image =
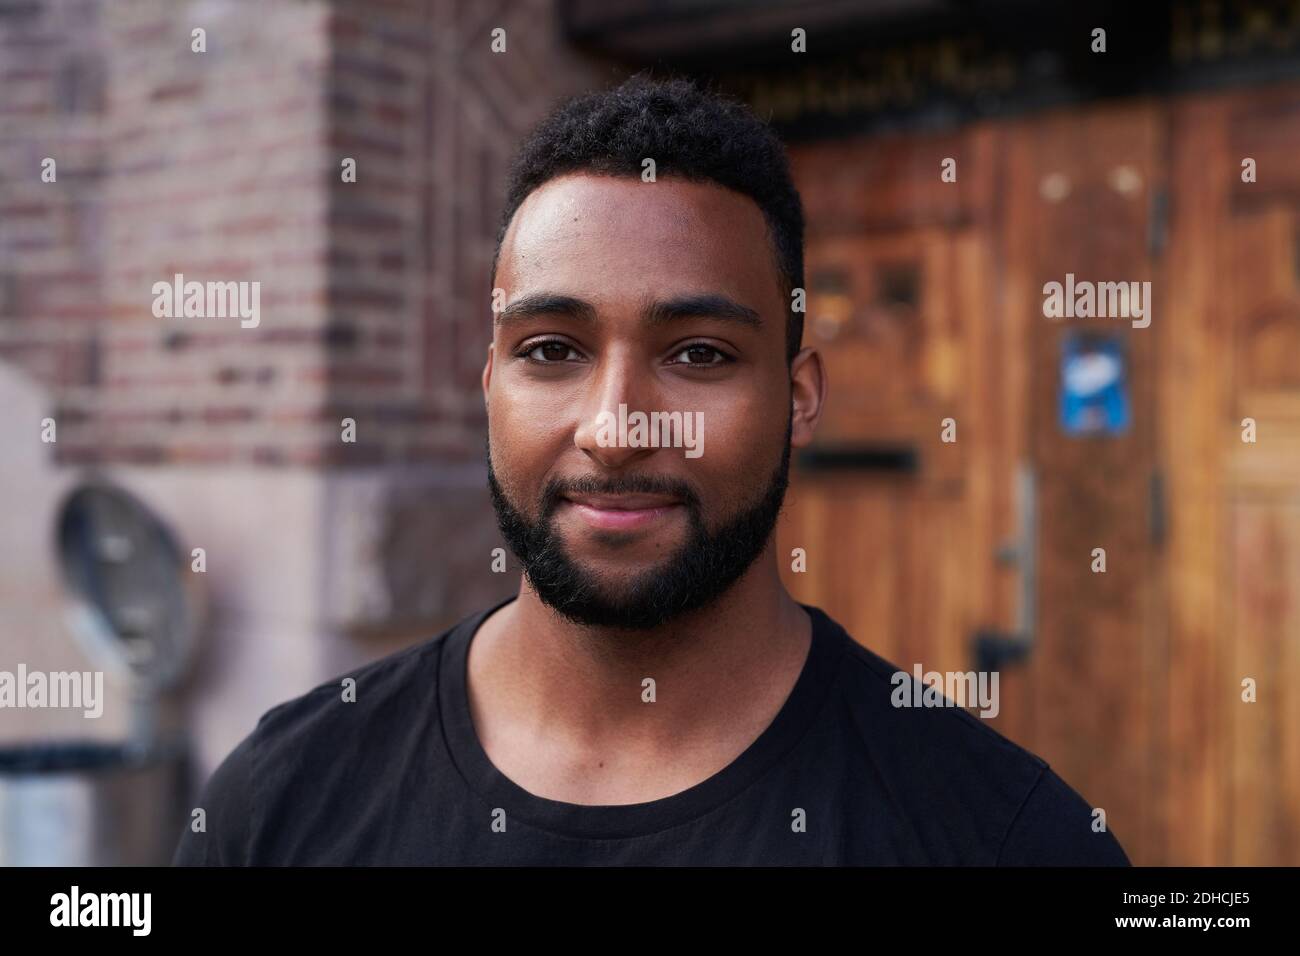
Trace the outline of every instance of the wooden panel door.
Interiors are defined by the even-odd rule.
[[[1023,422],[1009,410],[1023,408],[1023,352],[1007,343],[1022,338],[1021,317],[995,309],[992,215],[995,132],[975,127],[957,136],[880,138],[800,147],[792,157],[808,215],[806,342],[822,349],[832,389],[816,441],[821,460],[848,462],[840,470],[797,463],[777,539],[786,584],[797,598],[824,607],[865,645],[905,669],[966,670],[971,667],[971,637],[981,628],[997,627],[1014,616],[1014,577],[995,562],[995,551],[1011,520],[1014,466],[1023,440]],[[807,571],[792,572],[789,557],[795,547],[807,552]],[[945,159],[956,161],[957,182],[940,181]]]
[[[832,390],[819,446],[877,450],[842,472],[797,467],[778,535],[785,579],[795,596],[826,608],[867,645],[906,669],[967,670],[974,666],[970,640],[979,629],[1016,630],[1020,568],[999,564],[996,553],[1020,531],[1014,478],[1023,464],[1037,485],[1032,648],[1021,663],[1002,666],[999,730],[1044,757],[1105,815],[1135,862],[1149,865],[1300,864],[1300,197],[1300,85],[1275,89],[1109,104],[1033,116],[938,137],[893,137],[795,149],[795,171],[809,211],[807,338],[826,354]],[[1058,411],[1064,341],[1077,331],[1109,336],[1123,345],[1132,423],[1118,435],[1067,435]],[[1043,285],[1069,274],[1086,281],[1151,281],[1148,328],[1115,318],[1048,319],[1043,313]],[[958,183],[942,184],[938,173],[944,157],[957,158]],[[808,552],[806,573],[789,570],[791,548]],[[945,418],[956,421],[957,442],[939,441]],[[1242,182],[1242,160],[1256,161],[1257,181]],[[1254,421],[1256,441],[1243,441],[1243,419]],[[1245,679],[1254,681],[1255,703],[1241,700]],[[1095,571],[1097,548],[1105,551],[1105,572]]]
[[[980,416],[965,399],[984,348],[970,341],[979,328],[959,311],[959,303],[980,297],[979,246],[962,232],[924,229],[862,238],[837,238],[818,242],[810,249],[808,337],[822,346],[833,393],[818,432],[818,451],[826,456],[848,452],[860,459],[846,468],[796,467],[779,541],[782,556],[801,546],[808,553],[809,574],[787,573],[794,594],[832,610],[863,643],[909,670],[915,662],[929,669],[965,669],[969,634],[980,624],[993,570],[989,555],[991,530],[978,520],[989,512],[971,507],[969,473],[979,459]],[[952,418],[957,442],[942,442],[942,421]]]
[[[808,573],[785,575],[794,594],[828,608],[864,643],[905,669],[971,670],[975,635],[990,628],[1013,635],[1026,608],[1034,644],[1023,663],[1000,667],[1001,712],[991,725],[1040,754],[1100,807],[1135,859],[1152,853],[1147,841],[1158,772],[1151,762],[1165,650],[1155,639],[1160,572],[1150,504],[1156,475],[1153,336],[1112,320],[1078,320],[1122,337],[1130,360],[1134,425],[1122,437],[1081,439],[1063,436],[1056,417],[1062,340],[1071,327],[1044,318],[1042,286],[1071,272],[1090,281],[1153,279],[1148,237],[1161,141],[1159,114],[1150,104],[1035,117],[1012,124],[978,126],[947,142],[898,141],[808,149],[795,160],[813,194],[810,210],[808,339],[826,354],[832,391],[818,443],[902,443],[918,452],[915,472],[798,472],[778,541],[783,556],[801,545],[810,553]],[[1036,567],[1006,566],[998,553],[1021,532],[1016,476],[1028,468],[1038,489]],[[938,176],[944,151],[957,160],[958,184],[944,184]],[[1095,547],[1107,551],[1107,573],[1090,571]],[[1021,601],[1017,585],[1029,571],[1038,585]],[[897,296],[907,274],[918,276],[914,296]],[[956,423],[957,441],[941,442],[943,420]],[[846,184],[852,167],[870,171]]]
[[[1169,657],[1159,631],[1162,567],[1161,477],[1157,466],[1155,398],[1158,357],[1153,329],[1163,320],[1157,222],[1164,189],[1162,114],[1154,104],[1142,102],[1053,113],[1016,122],[1009,130],[1006,158],[1005,285],[1017,291],[1016,306],[1027,311],[1028,384],[1023,411],[1028,420],[1029,456],[1038,489],[1037,612],[1032,648],[1023,667],[1005,673],[1002,680],[1015,702],[1014,738],[1049,761],[1061,776],[1101,810],[1133,860],[1149,860],[1160,852],[1153,830],[1159,774],[1153,756],[1163,706],[1160,696]],[[1094,433],[1069,433],[1062,420],[1063,361],[1068,342],[1081,336],[1109,343],[1124,358],[1129,424]],[[1147,315],[1048,318],[1044,313],[1044,286],[1052,281],[1065,286],[1074,283],[1152,282]]]
[[[1169,438],[1161,453],[1177,478],[1171,496],[1169,632],[1173,653],[1169,691],[1167,802],[1171,863],[1290,866],[1300,863],[1300,522],[1300,174],[1300,88],[1290,86],[1178,101],[1169,110],[1176,201],[1170,250],[1176,312],[1160,343],[1169,359],[1162,412]],[[1242,700],[1245,680],[1255,682],[1255,702]],[[1252,182],[1241,175],[1246,158],[1256,167]]]
[[[1227,403],[1218,428],[1226,453],[1226,517],[1229,529],[1230,649],[1224,657],[1223,686],[1231,730],[1226,745],[1229,819],[1225,862],[1234,865],[1300,865],[1300,160],[1300,89],[1292,87],[1256,94],[1239,94],[1229,99],[1226,168],[1231,186],[1227,228],[1219,229],[1222,289],[1227,293],[1223,311],[1230,334]],[[1246,184],[1240,174],[1242,156],[1249,156],[1266,169],[1265,179]],[[1254,701],[1243,700],[1243,681],[1255,682]],[[1256,426],[1253,436],[1242,423],[1248,420]]]

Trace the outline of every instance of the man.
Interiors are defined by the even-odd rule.
[[[821,610],[795,602],[780,581],[773,532],[784,494],[791,448],[810,443],[828,388],[819,354],[801,347],[802,213],[783,149],[770,130],[744,108],[682,82],[636,78],[616,89],[579,98],[557,111],[525,143],[513,169],[493,270],[495,321],[482,381],[488,416],[488,485],[503,535],[525,570],[518,594],[431,640],[355,671],[356,700],[344,701],[338,680],[270,710],[216,771],[205,792],[206,833],[184,832],[177,863],[610,865],[1128,864],[1114,836],[1095,828],[1092,808],[1043,763],[958,707],[894,707],[896,669],[853,640]]]

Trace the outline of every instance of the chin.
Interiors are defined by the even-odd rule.
[[[656,562],[634,563],[621,562],[616,565],[602,566],[599,562],[580,564],[582,574],[592,593],[604,602],[616,606],[635,603],[640,594],[667,569],[670,562],[661,560]]]

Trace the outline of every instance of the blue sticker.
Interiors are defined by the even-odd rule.
[[[1127,369],[1122,342],[1116,338],[1076,334],[1065,337],[1063,345],[1059,410],[1061,426],[1066,433],[1074,435],[1111,435],[1125,433],[1131,424],[1131,415]]]

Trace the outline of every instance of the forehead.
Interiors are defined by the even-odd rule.
[[[575,173],[552,179],[530,194],[518,209],[502,241],[496,284],[513,295],[543,289],[598,298],[651,293],[661,296],[670,290],[726,292],[757,308],[767,306],[771,296],[781,297],[781,286],[766,220],[757,204],[748,197],[714,183],[662,177],[651,184],[632,177]]]

